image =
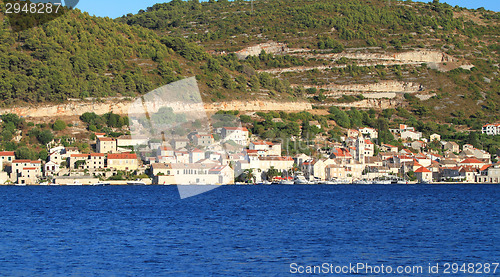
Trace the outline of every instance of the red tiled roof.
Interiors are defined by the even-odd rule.
[[[473,168],[468,166],[463,166],[465,167],[461,167],[460,172],[474,172],[477,170]]]
[[[110,138],[104,137],[102,138],[96,138],[100,141],[115,141],[115,139],[114,138]]]
[[[252,142],[252,144],[257,145],[273,145],[273,144],[272,142],[262,141],[256,141]]]
[[[430,173],[431,171],[424,167],[421,167],[414,172],[416,173]]]
[[[488,164],[490,165],[485,165],[480,168],[480,171],[482,171],[486,170],[490,167],[494,165],[492,164]]]
[[[103,157],[106,155],[103,153],[91,153],[90,156],[95,157]]]
[[[478,160],[479,159],[472,158],[468,158],[459,163],[464,164],[469,164],[473,163],[477,164],[481,164],[484,163]]]
[[[0,156],[15,156],[15,152],[13,151],[2,151],[1,153],[0,151]]]
[[[135,154],[127,153],[123,153],[121,154],[108,154],[108,159],[137,159],[137,155]]]
[[[14,160],[13,163],[29,163],[32,161],[30,160]]]
[[[231,130],[238,130],[247,131],[248,133],[248,129],[245,127],[225,127],[222,129]]]
[[[88,157],[88,154],[71,154],[70,158],[71,157],[76,157],[74,158],[79,157]]]

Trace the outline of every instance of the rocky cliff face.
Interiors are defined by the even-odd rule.
[[[336,98],[346,95],[356,95],[360,94],[369,99],[395,99],[403,93],[412,93],[419,96],[422,101],[428,99],[433,95],[428,95],[427,91],[433,89],[424,87],[425,82],[416,78],[406,81],[389,80],[376,82],[372,80],[361,81],[355,84],[345,81],[342,77],[326,78],[327,85],[300,85],[300,80],[311,78],[306,73],[312,70],[318,70],[326,73],[335,68],[345,68],[348,64],[338,64],[337,61],[343,58],[348,59],[346,63],[362,67],[382,65],[386,66],[401,65],[407,65],[411,68],[416,68],[423,64],[427,64],[429,68],[441,71],[446,71],[465,66],[462,61],[438,50],[428,49],[408,50],[398,53],[391,53],[378,47],[354,48],[347,49],[341,53],[323,53],[306,49],[291,49],[282,44],[273,42],[265,44],[261,44],[243,49],[237,53],[248,55],[257,55],[263,50],[269,53],[280,55],[286,54],[307,59],[317,59],[325,61],[322,65],[312,66],[297,66],[285,68],[274,68],[259,71],[269,73],[284,79],[294,76],[291,82],[293,87],[300,86],[322,90],[325,96]],[[348,105],[364,108],[383,108],[392,107],[393,103],[366,101],[362,101],[358,103]],[[298,73],[295,75],[288,75],[282,73]],[[312,98],[315,95],[307,95]]]
[[[79,102],[56,105],[25,106],[0,109],[0,114],[9,113],[14,113],[24,117],[31,117],[38,118],[47,117],[49,118],[56,117],[79,116],[86,112],[94,112],[97,114],[104,114],[110,112],[124,115],[128,114],[129,109],[132,103],[131,101],[121,100],[119,101],[113,100],[106,101],[97,103],[88,101],[84,102]],[[204,108],[207,113],[213,113],[219,110],[259,111],[288,111],[295,112],[307,110],[312,110],[312,105],[307,102],[286,102],[264,101],[230,101],[232,102],[212,103],[203,104]],[[172,108],[176,111],[187,111],[200,109],[200,105],[187,105],[183,104],[169,103]],[[158,103],[157,108],[163,103]]]
[[[399,93],[408,92],[408,93],[417,92],[423,90],[423,85],[416,83],[411,82],[391,81],[382,81],[377,83],[361,84],[340,85],[334,84],[330,84],[322,86],[303,86],[307,88],[315,87],[313,88],[328,90],[334,92],[391,92],[401,92]]]
[[[289,50],[286,44],[282,43],[272,42],[271,40],[271,42],[259,44],[257,45],[245,48],[235,53],[240,59],[244,59],[249,56],[256,56],[260,54],[263,49],[266,53],[278,54],[281,53],[285,53]]]

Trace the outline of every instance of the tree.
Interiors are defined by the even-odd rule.
[[[87,162],[84,160],[79,160],[75,162],[75,169],[78,169],[79,168]]]
[[[377,121],[377,128],[379,132],[379,143],[388,143],[393,140],[394,140],[394,137],[392,133],[390,132],[388,124],[387,119],[380,117]]]
[[[52,129],[55,131],[61,131],[65,129],[66,127],[66,123],[64,121],[57,119],[59,120],[56,120],[52,126]]]
[[[22,119],[21,120],[17,114],[10,113],[9,113],[2,115],[1,118],[5,124],[6,123],[12,122],[16,127]]]
[[[38,153],[38,158],[43,161],[46,161],[48,158],[48,154],[47,150],[43,149]]]
[[[350,118],[348,116],[345,112],[334,106],[333,106],[329,108],[329,112],[333,115],[333,120],[335,120],[338,125],[345,128],[350,128],[351,126]]]
[[[6,141],[11,141],[13,137],[13,136],[12,132],[6,129],[4,129],[1,134],[2,138],[2,140],[8,142]]]
[[[253,169],[247,169],[239,176],[239,180],[246,183],[252,182],[255,183],[256,181],[256,177],[253,171]]]
[[[54,136],[50,130],[42,130],[37,136],[37,140],[38,138],[39,142],[45,145],[54,139]]]
[[[479,141],[478,133],[476,132],[470,132],[468,137],[467,142],[475,147],[475,148],[482,149],[480,139]]]
[[[279,170],[275,169],[272,165],[269,170],[266,173],[267,179],[268,181],[272,181],[273,178],[279,176],[280,176],[280,174]]]
[[[17,159],[36,160],[38,157],[38,153],[35,152],[29,148],[25,146],[19,148],[15,151],[15,155]]]

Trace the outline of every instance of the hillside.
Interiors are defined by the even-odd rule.
[[[492,122],[500,119],[500,101],[499,56],[500,14],[482,9],[473,10],[441,4],[438,0],[431,3],[371,0],[357,1],[338,0],[314,1],[284,0],[218,2],[176,1],[155,5],[135,15],[130,14],[115,20],[134,26],[146,27],[161,35],[184,37],[188,40],[202,46],[221,60],[234,52],[248,66],[271,77],[275,77],[296,88],[297,94],[310,99],[320,108],[332,106],[384,109],[401,108],[393,116],[452,123],[478,129],[484,122]]]
[[[61,103],[71,99],[119,97],[133,97],[182,78],[196,76],[205,101],[217,101],[221,99],[244,99],[250,96],[250,91],[259,89],[259,74],[243,74],[245,68],[235,56],[219,60],[214,59],[202,48],[181,38],[160,35],[141,26],[131,26],[106,18],[92,17],[77,10],[73,10],[56,19],[37,27],[17,32],[12,31],[7,18],[1,18],[3,22],[0,31],[0,106],[7,107],[14,105],[21,105],[41,103]],[[280,92],[289,95],[292,91],[288,85],[279,84]],[[250,97],[266,99],[272,98],[268,92]],[[270,83],[265,89],[273,89],[276,83]]]

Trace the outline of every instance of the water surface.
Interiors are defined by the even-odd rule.
[[[181,200],[176,187],[164,186],[51,187],[0,187],[0,275],[5,276],[68,276],[133,276],[150,275],[193,276],[290,276],[290,262],[302,265],[365,263],[376,265],[426,265],[430,263],[461,262],[500,262],[500,185],[407,185],[317,186],[226,186],[195,197]]]

